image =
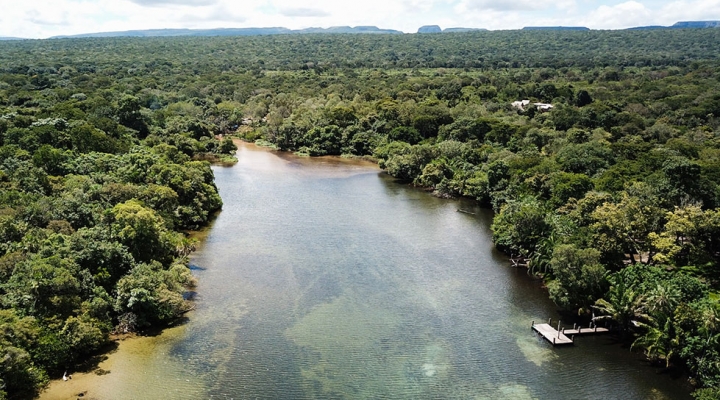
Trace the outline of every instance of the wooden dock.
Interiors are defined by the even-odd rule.
[[[590,328],[567,329],[561,330],[567,335],[584,335],[600,333],[608,333],[610,329],[594,326],[596,327]]]
[[[557,330],[548,324],[537,324],[533,323],[532,328],[533,330],[541,335],[553,345],[564,345],[573,344],[573,339],[569,338],[564,334],[560,331]]]
[[[561,328],[561,324],[558,320],[558,325],[557,329],[553,327],[549,324],[553,321],[549,320],[547,324],[543,323],[537,325],[533,320],[532,325],[532,330],[538,333],[549,342],[554,345],[563,345],[574,344],[574,336],[579,335],[585,335],[607,333],[611,331],[606,328],[601,328],[596,325],[587,328],[575,327],[572,329]]]

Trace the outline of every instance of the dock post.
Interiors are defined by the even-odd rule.
[[[594,330],[594,332],[597,332],[597,325],[595,325]]]
[[[558,334],[558,338],[560,333],[560,328],[561,322],[559,319],[558,324],[558,329],[557,327]]]
[[[555,345],[555,337],[553,337],[553,345]]]
[[[577,323],[574,323],[573,328],[573,330],[575,330],[577,326]]]
[[[548,321],[548,325],[551,325],[551,318],[549,318]]]

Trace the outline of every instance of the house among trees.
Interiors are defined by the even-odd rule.
[[[512,102],[511,105],[516,108],[522,111],[525,111],[524,107],[530,104],[530,100],[524,99],[526,100],[516,101]],[[542,103],[533,103],[534,106],[540,111],[547,111],[552,110],[553,106],[552,104]]]

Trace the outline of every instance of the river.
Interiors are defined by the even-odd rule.
[[[608,336],[578,337],[574,346],[556,349],[530,332],[531,321],[559,320],[556,310],[538,281],[530,278],[523,269],[510,268],[507,259],[493,248],[490,229],[491,214],[464,200],[444,200],[396,182],[369,163],[331,158],[310,159],[272,152],[245,144],[238,151],[239,164],[231,167],[213,167],[224,206],[191,261],[198,283],[195,309],[184,322],[156,336],[125,340],[99,366],[109,374],[77,373],[70,382],[54,381],[41,399],[69,399],[82,392],[87,398],[108,399],[529,399],[690,399],[684,379],[662,374]],[[474,215],[457,212],[458,208],[470,210]]]

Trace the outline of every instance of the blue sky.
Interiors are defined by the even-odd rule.
[[[667,25],[686,20],[720,20],[720,0],[454,0],[363,0],[359,1],[317,0],[259,0],[253,1],[209,0],[0,0],[0,36],[35,38],[81,33],[137,29],[170,28],[266,27],[279,26],[294,28],[370,25],[415,33],[421,25],[436,24],[442,27],[467,27],[493,29],[516,29],[525,26],[560,25],[585,26],[595,29],[617,29],[646,25]]]

